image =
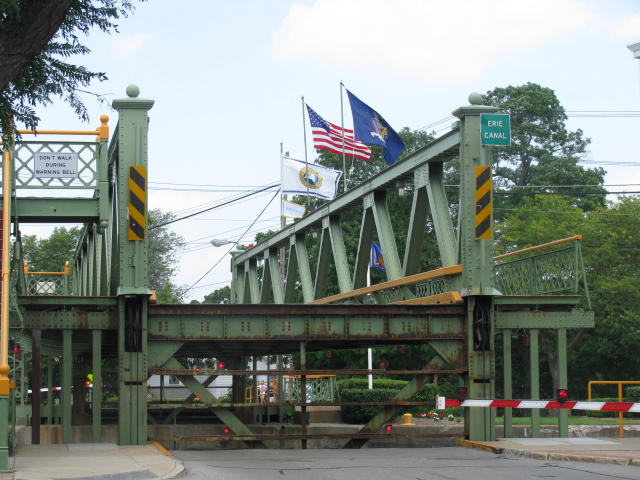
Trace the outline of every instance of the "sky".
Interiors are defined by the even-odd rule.
[[[606,183],[610,191],[640,191],[640,116],[577,116],[576,111],[640,112],[640,63],[625,46],[640,41],[640,0],[297,0],[187,0],[181,1],[151,0],[136,4],[136,12],[118,21],[119,33],[105,34],[94,29],[84,41],[92,53],[72,60],[90,69],[107,72],[108,81],[93,84],[91,90],[109,99],[106,105],[86,96],[92,124],[82,124],[62,99],[37,111],[42,120],[39,129],[94,129],[103,113],[109,115],[112,132],[118,117],[109,107],[111,99],[126,97],[125,88],[132,83],[140,87],[140,97],[156,100],[150,115],[148,178],[150,207],[181,215],[211,206],[246,191],[280,181],[280,148],[296,159],[315,158],[307,125],[307,146],[304,142],[302,98],[326,120],[341,124],[340,83],[382,114],[394,128],[419,129],[449,117],[456,108],[468,104],[468,94],[532,82],[553,89],[570,116],[567,125],[570,130],[581,129],[592,141],[586,167],[601,166],[607,170]],[[212,238],[251,243],[257,231],[279,228],[280,205],[273,191],[172,224],[171,228],[189,242],[174,283],[191,287],[186,300],[199,299],[231,281],[229,247],[212,247]],[[50,229],[37,225],[22,228],[22,233],[48,237]],[[427,130],[446,134],[450,121]],[[350,126],[351,119],[345,94],[345,126]]]

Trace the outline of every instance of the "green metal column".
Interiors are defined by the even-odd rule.
[[[513,399],[512,376],[512,346],[511,329],[505,329],[502,331],[503,335],[503,362],[504,384],[504,399]],[[513,413],[513,408],[504,408],[504,438],[509,438],[513,437],[513,421],[512,417]]]
[[[494,288],[492,224],[492,214],[489,218],[489,230],[480,235],[476,229],[480,211],[486,211],[483,207],[491,208],[491,189],[485,191],[492,162],[490,147],[481,146],[480,121],[480,114],[495,113],[498,108],[482,105],[482,95],[473,92],[469,97],[470,105],[461,107],[452,113],[461,120],[460,166],[459,237],[459,250],[463,269],[460,293],[466,297],[468,344],[468,375],[465,379],[469,398],[488,399],[495,398],[495,385],[493,333],[494,316],[492,300],[492,296],[500,293]],[[495,409],[472,409],[465,411],[465,433],[471,441],[490,441],[495,439]],[[484,192],[485,196],[482,200],[476,198],[479,192]],[[487,194],[489,201],[483,205]]]
[[[67,444],[71,443],[71,429],[72,407],[71,403],[72,393],[72,369],[73,365],[72,346],[72,330],[63,330],[62,334],[63,338],[62,373],[60,399],[61,399],[62,443]]]
[[[301,415],[300,426],[301,424],[301,435],[307,435],[307,409],[306,405],[307,399],[306,391],[307,375],[303,373],[300,377],[300,389]],[[305,372],[307,368],[306,354],[307,352],[306,341],[300,341],[300,369]],[[307,449],[307,440],[303,438],[301,441],[301,449]]]
[[[93,350],[93,356],[92,360],[93,366],[92,412],[92,438],[94,443],[101,443],[101,417],[102,395],[102,330],[92,330]]]
[[[9,427],[10,395],[2,395],[0,398],[0,410],[3,414],[0,417],[0,432],[2,432],[0,448],[0,472],[9,472],[13,471],[9,467],[9,441],[8,437]],[[15,408],[15,401],[14,403],[14,410]],[[14,414],[15,416],[15,409]]]
[[[539,329],[530,329],[530,376],[531,398],[533,400],[537,400],[540,398],[539,387]],[[532,438],[540,438],[540,409],[531,409],[531,434]]]
[[[113,229],[115,238],[112,263],[115,270],[112,274],[111,290],[118,298],[119,327],[118,332],[118,366],[119,372],[118,385],[119,395],[118,408],[118,441],[120,445],[144,445],[147,441],[147,301],[151,292],[148,287],[147,202],[148,111],[152,108],[154,101],[138,98],[140,90],[136,85],[130,85],[126,91],[129,98],[113,100],[113,106],[119,113],[117,136],[118,147],[113,216],[118,228]]]
[[[52,391],[53,383],[53,360],[51,355],[47,355],[47,407],[48,405],[47,414],[47,422],[48,426],[53,424],[53,389]]]
[[[567,346],[566,329],[558,329],[558,341],[557,345],[558,353],[557,351],[558,359],[557,365],[558,371],[558,388],[567,388]],[[558,420],[559,438],[569,438],[568,421],[568,415],[569,411],[565,409],[559,409],[558,416]]]

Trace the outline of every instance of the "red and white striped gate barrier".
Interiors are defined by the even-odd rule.
[[[565,401],[562,405],[556,400],[534,400],[466,399],[462,401],[455,399],[448,399],[438,396],[436,399],[436,409],[440,410],[449,407],[479,407],[483,408],[490,407],[516,408],[527,409],[566,409],[579,410],[602,411],[625,412],[640,412],[640,403],[624,402],[571,401]]]

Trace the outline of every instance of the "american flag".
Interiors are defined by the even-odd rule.
[[[326,121],[311,108],[307,105],[311,127],[313,135],[314,148],[319,149],[325,149],[337,154],[342,155],[343,151],[342,128],[338,126]],[[371,149],[361,142],[354,141],[353,130],[348,129],[344,129],[344,147],[345,155],[349,157],[353,157],[364,160],[369,161],[371,154]]]

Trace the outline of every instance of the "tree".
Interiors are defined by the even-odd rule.
[[[80,43],[78,37],[80,33],[87,35],[91,28],[96,27],[103,32],[117,31],[117,25],[113,22],[122,16],[126,17],[134,8],[130,0],[0,0],[0,126],[4,133],[16,131],[18,122],[22,122],[30,129],[35,129],[39,121],[34,109],[37,104],[51,104],[53,97],[60,97],[67,101],[81,120],[88,121],[88,114],[80,93],[88,93],[81,89],[88,87],[93,80],[103,81],[107,79],[105,72],[91,72],[84,67],[67,63],[66,59],[74,55],[85,55],[91,51]]]
[[[179,271],[179,257],[186,244],[184,238],[180,235],[170,230],[166,223],[176,218],[174,214],[157,209],[148,210],[148,264],[149,288],[158,291],[162,291],[166,288],[171,285],[171,280],[175,274]],[[174,288],[173,293],[180,291]]]
[[[216,290],[210,294],[205,296],[203,303],[212,304],[230,304],[231,294],[229,285],[224,287]]]
[[[49,238],[39,239],[34,235],[27,235],[22,237],[22,244],[24,260],[28,261],[30,271],[43,272],[63,272],[65,263],[72,260],[80,237],[81,229],[77,227],[73,227],[69,229],[62,227],[56,227]]]
[[[178,286],[172,283],[170,283],[165,286],[156,292],[156,302],[161,304],[164,303],[183,303],[187,293],[187,286]]]
[[[587,383],[591,380],[624,380],[637,378],[640,373],[640,359],[634,353],[640,340],[640,278],[637,273],[640,266],[640,249],[637,242],[640,237],[640,197],[630,196],[587,213],[576,207],[566,197],[545,195],[526,199],[523,206],[508,217],[498,231],[497,241],[504,251],[506,245],[513,249],[526,247],[568,237],[579,233],[583,233],[582,249],[591,302],[595,317],[595,328],[569,332],[568,336],[569,386],[578,399],[585,396]],[[541,360],[549,365],[548,377],[553,383],[553,388],[547,387],[547,395],[552,395],[557,387],[556,368],[556,337],[554,332],[541,330]]]
[[[186,287],[173,284],[172,279],[179,269],[179,257],[186,243],[183,237],[176,233],[169,230],[168,226],[153,227],[157,225],[161,225],[175,218],[173,214],[157,209],[148,210],[148,266],[149,288],[156,291],[158,303],[181,303],[186,295]],[[81,229],[77,227],[68,229],[64,227],[56,227],[49,238],[39,239],[34,235],[27,235],[22,237],[23,258],[30,262],[30,270],[44,272],[63,272],[64,263],[72,259],[80,237]]]
[[[606,172],[601,168],[585,169],[578,165],[578,161],[586,157],[590,139],[583,136],[582,130],[568,131],[566,127],[567,116],[553,90],[533,83],[515,87],[497,88],[488,92],[484,98],[485,104],[499,107],[501,112],[511,114],[511,146],[494,147],[494,178],[497,185],[503,187],[503,194],[506,187],[544,186],[544,188],[526,191],[533,193],[555,193],[571,195],[574,204],[586,210],[605,205],[605,195],[583,194],[584,191],[599,193],[607,192],[602,186]],[[522,204],[522,189],[517,189],[508,197],[496,198],[496,202],[499,206],[512,208]],[[571,188],[561,188],[564,186],[575,186]]]

